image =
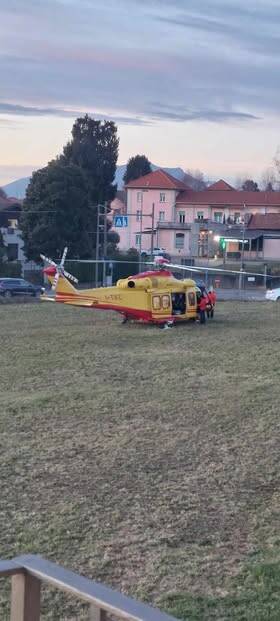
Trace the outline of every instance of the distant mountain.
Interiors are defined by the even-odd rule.
[[[24,199],[27,187],[31,178],[32,177],[25,177],[27,178],[22,178],[3,186],[3,190],[6,192],[7,196],[11,196],[20,199]],[[115,184],[116,182],[119,190],[123,189],[123,179],[126,169],[126,164],[117,166],[117,169],[115,177]],[[185,174],[183,170],[179,167],[175,168],[168,168],[164,167],[163,169],[171,175],[180,180],[183,180]],[[161,167],[151,164],[152,170],[156,170],[163,167]]]
[[[5,186],[3,186],[3,190],[6,192],[7,196],[9,196],[20,199],[23,199],[25,196],[26,189],[29,183],[30,179],[30,177],[25,177],[27,178],[22,178],[10,183]]]

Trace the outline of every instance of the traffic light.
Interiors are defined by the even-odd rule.
[[[224,238],[222,236],[219,241],[219,244],[220,250],[224,251],[226,248],[226,242]]]

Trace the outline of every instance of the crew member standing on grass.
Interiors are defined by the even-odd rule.
[[[214,310],[217,297],[215,292],[212,286],[211,285],[209,292],[208,291],[208,296],[211,307],[209,313],[208,317],[210,316],[212,319],[214,315]]]
[[[205,324],[206,318],[206,311],[208,299],[205,292],[202,289],[201,291],[197,293],[197,307],[199,319],[200,324]]]

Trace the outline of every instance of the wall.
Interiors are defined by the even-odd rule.
[[[176,221],[179,221],[179,212],[185,212],[185,222],[190,224],[194,222],[198,217],[199,212],[203,212],[204,219],[211,218],[211,210],[209,206],[204,204],[198,205],[187,204],[185,205],[176,205],[175,214],[176,212]]]
[[[169,230],[159,229],[157,233],[157,239],[154,245],[164,248],[171,256],[184,258],[190,255],[190,230],[175,229],[171,231]],[[181,249],[176,248],[175,240],[176,236],[176,233],[184,233],[184,247]]]
[[[280,259],[280,239],[265,239],[264,237],[264,258],[267,259]]]
[[[156,190],[152,189],[146,190],[128,189],[127,194],[127,212],[129,217],[128,238],[128,247],[136,247],[136,234],[139,234],[140,230],[140,221],[138,221],[136,216],[137,211],[141,211],[141,204],[143,217],[142,222],[142,229],[143,233],[142,238],[142,249],[147,250],[151,248],[151,235],[144,233],[145,229],[151,229],[152,223],[151,213],[154,204],[154,221],[155,227],[160,217],[160,211],[164,211],[164,222],[173,222],[174,218],[176,194],[175,190]],[[160,202],[160,193],[165,193],[165,202]],[[155,243],[154,245],[159,245]]]

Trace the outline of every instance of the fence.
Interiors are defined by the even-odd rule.
[[[11,606],[10,621],[40,621],[40,595],[42,582],[68,593],[89,604],[89,621],[105,621],[108,613],[122,619],[128,619],[132,621],[174,621],[174,618],[156,609],[128,597],[101,584],[97,583],[63,568],[38,556],[32,555],[24,555],[8,561],[0,561],[0,577],[11,577],[12,584],[11,593]]]

